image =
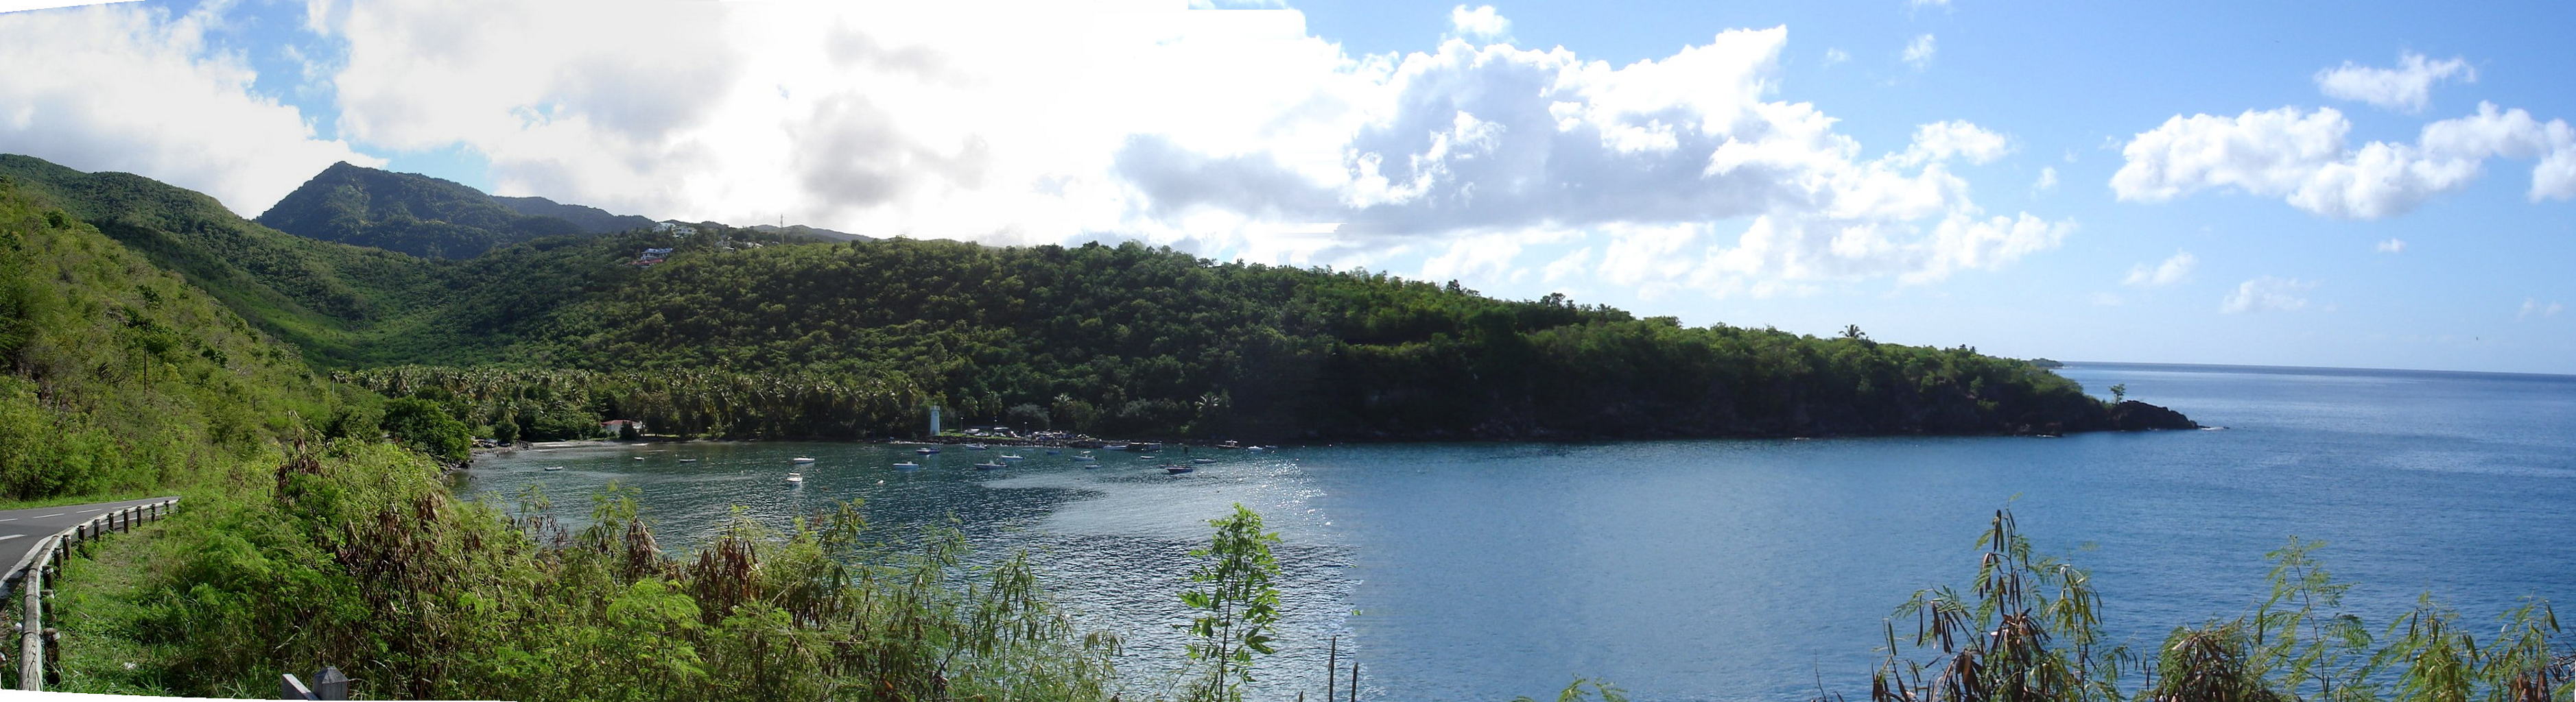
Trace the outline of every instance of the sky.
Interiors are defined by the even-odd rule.
[[[1522,300],[1557,293],[1646,315],[1827,335],[1856,324],[1877,340],[2072,360],[2576,373],[2576,91],[2567,90],[2576,3],[2299,3],[1669,2],[1112,2],[944,3],[388,0],[144,2],[0,13],[0,148],[87,170],[131,171],[208,193],[248,218],[336,160],[426,174],[506,195],[537,195],[663,219],[803,223],[857,233],[1017,245],[1138,240],[1228,261],[1380,271]]]

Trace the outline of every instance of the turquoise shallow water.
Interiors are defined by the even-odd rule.
[[[1262,664],[1267,693],[1321,692],[1322,637],[1337,634],[1360,656],[1366,699],[1491,700],[1550,693],[1577,674],[1611,680],[1643,700],[1798,700],[1824,690],[1862,697],[1887,612],[1916,589],[1970,578],[1977,534],[1995,508],[2011,506],[2029,537],[2095,571],[2114,635],[2145,645],[2174,625],[2243,612],[2262,596],[2265,554],[2293,535],[2330,542],[2319,554],[2338,575],[2358,583],[2347,604],[2377,623],[2428,590],[2480,625],[2529,594],[2576,603],[2576,426],[2576,377],[2103,364],[2061,370],[2094,391],[2125,382],[2134,398],[2171,406],[2223,430],[2035,438],[1976,437],[1299,447],[1271,454],[1201,450],[1221,462],[1176,478],[1109,451],[1098,470],[1034,450],[1015,468],[983,473],[966,467],[995,453],[952,449],[907,472],[889,466],[911,456],[904,447],[845,444],[694,444],[526,452],[479,462],[459,491],[504,496],[537,482],[568,506],[615,478],[637,485],[668,546],[691,547],[734,508],[776,524],[839,499],[865,497],[872,520],[889,527],[955,521],[988,553],[1029,548],[1048,569],[1052,587],[1091,624],[1126,632],[1135,644],[1125,667],[1141,686],[1177,656],[1184,552],[1236,501],[1262,511],[1286,540],[1289,652]],[[796,455],[817,457],[801,489],[780,481]]]

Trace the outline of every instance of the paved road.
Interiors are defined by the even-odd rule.
[[[137,500],[0,511],[0,570],[15,564],[46,537],[108,511],[163,501],[170,497],[157,497]]]

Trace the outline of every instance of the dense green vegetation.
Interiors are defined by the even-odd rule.
[[[592,207],[567,203],[558,203],[545,197],[519,197],[491,196],[492,201],[522,215],[534,217],[552,217],[572,223],[580,231],[590,233],[606,233],[653,227],[657,223],[650,218],[634,215],[619,215]]]
[[[76,592],[53,615],[73,644],[64,681],[77,690],[256,697],[275,691],[276,673],[334,664],[350,672],[367,696],[423,698],[604,699],[894,699],[1031,697],[1078,700],[1108,697],[1115,637],[1077,633],[1044,596],[1023,559],[968,569],[955,533],[878,534],[848,504],[777,534],[744,522],[690,559],[662,555],[627,492],[613,490],[595,501],[588,529],[560,529],[545,497],[531,494],[512,508],[455,501],[430,456],[454,458],[464,433],[441,404],[417,397],[394,400],[320,378],[290,351],[263,338],[248,321],[3,174],[0,178],[0,362],[0,496],[22,499],[180,492],[186,508],[154,528],[105,546],[130,566],[110,575],[74,563],[60,589]]]
[[[964,419],[1119,435],[1287,440],[2045,432],[2189,425],[2181,417],[2097,402],[2066,380],[2027,363],[1953,350],[1877,343],[1855,329],[1833,339],[1719,325],[1700,329],[1565,300],[1507,301],[1379,273],[1222,264],[1140,244],[999,248],[940,241],[889,240],[756,246],[765,234],[707,224],[684,238],[650,231],[525,240],[470,260],[421,259],[299,239],[232,218],[203,196],[129,176],[81,174],[20,158],[18,171],[33,174],[136,241],[238,240],[263,266],[185,245],[144,247],[325,368],[360,371],[345,378],[401,396],[432,388],[479,435],[511,425],[533,437],[569,436],[574,416],[645,419],[647,425],[689,435],[841,438],[914,432],[920,405],[939,402]],[[462,185],[337,165],[262,218],[303,232],[324,209],[339,221],[373,221],[366,207],[444,222],[491,221],[499,205]],[[658,265],[634,266],[640,251],[674,248]],[[493,379],[523,379],[548,390],[493,388]],[[397,371],[454,384],[392,381]],[[605,384],[566,388],[567,376]]]

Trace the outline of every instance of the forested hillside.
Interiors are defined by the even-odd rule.
[[[172,519],[72,552],[49,587],[60,590],[46,621],[61,630],[58,690],[247,698],[274,695],[279,672],[309,672],[318,660],[346,669],[363,698],[726,699],[1108,698],[1110,637],[1082,638],[1037,589],[1024,558],[972,570],[961,563],[964,546],[952,532],[898,535],[919,547],[888,546],[850,504],[836,507],[789,534],[738,522],[695,563],[658,550],[629,493],[602,493],[583,531],[556,528],[547,498],[532,493],[511,512],[451,497],[433,460],[465,431],[430,401],[393,399],[329,381],[223,304],[109,237],[15,175],[0,174],[0,500],[90,500],[173,492],[185,498]]]
[[[1857,332],[1833,339],[1719,325],[1700,329],[1562,299],[1510,301],[1378,273],[1218,263],[1138,244],[998,248],[952,242],[899,240],[780,244],[778,235],[706,224],[682,236],[648,230],[536,238],[463,260],[421,258],[297,238],[232,217],[201,195],[124,174],[82,174],[28,159],[4,161],[76,203],[77,213],[215,292],[260,328],[305,348],[307,359],[352,381],[403,396],[430,390],[474,430],[549,439],[603,418],[630,418],[685,435],[843,438],[916,432],[919,407],[938,402],[972,420],[1120,435],[1284,440],[1643,437],[1917,433],[2018,433],[2188,426],[2178,415],[2098,402],[2064,379],[2024,362],[1952,350],[1878,343]],[[408,216],[464,221],[480,210],[439,210],[481,195],[448,182],[445,196],[409,198]],[[321,193],[376,172],[336,165],[298,193]]]
[[[541,237],[584,233],[584,227],[562,217],[526,215],[479,191],[457,183],[415,174],[395,173],[343,163],[333,165],[279,201],[256,219],[260,224],[310,238],[372,247],[426,257],[467,258],[481,255],[492,247]]]
[[[558,203],[545,197],[520,197],[492,196],[493,201],[523,215],[561,219],[571,223],[585,233],[604,233],[652,227],[657,223],[650,218],[636,215],[618,215],[598,208],[568,203]]]

